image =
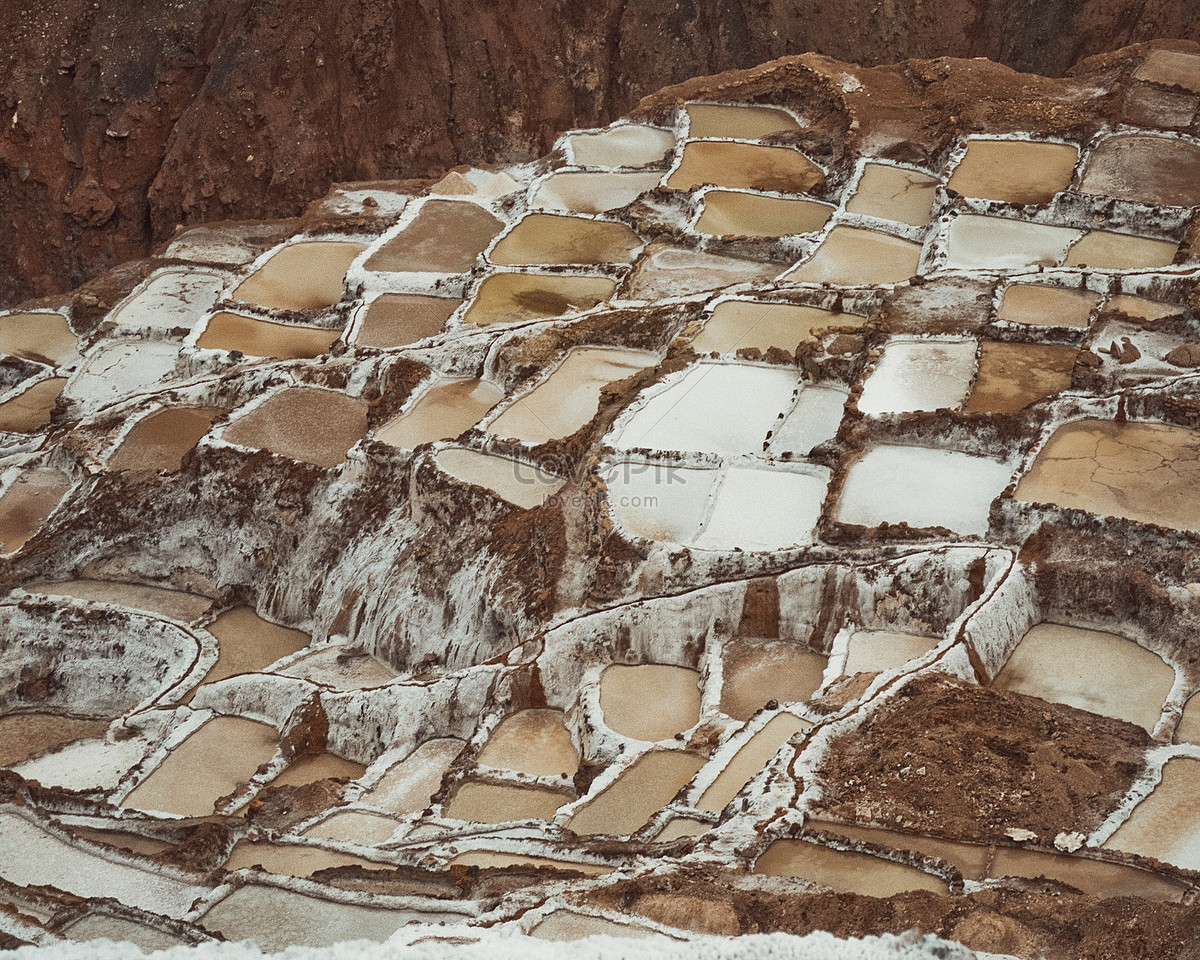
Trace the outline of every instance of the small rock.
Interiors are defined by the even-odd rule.
[[[1193,368],[1200,367],[1200,344],[1194,343],[1189,343],[1178,347],[1167,354],[1165,358],[1166,362],[1174,366],[1185,368]]]

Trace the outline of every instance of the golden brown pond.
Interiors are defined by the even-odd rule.
[[[511,714],[502,721],[492,733],[477,759],[478,764],[521,772],[533,776],[548,776],[573,775],[579,767],[579,754],[563,721],[563,711],[550,709],[527,709]]]
[[[141,419],[124,438],[108,464],[109,470],[118,471],[174,473],[180,469],[183,459],[209,430],[214,422],[224,412],[218,408],[178,406],[156,411]]]
[[[1179,245],[1174,242],[1105,231],[1091,231],[1073,244],[1064,261],[1066,267],[1087,267],[1106,270],[1131,270],[1165,266],[1172,264]]]
[[[692,752],[659,750],[648,753],[639,758],[608,787],[575,814],[567,826],[581,836],[597,834],[624,836],[631,834],[644,825],[652,815],[672,800],[682,787],[686,785],[704,764],[705,758]]]
[[[610,298],[616,290],[616,283],[609,278],[511,273],[498,273],[487,277],[479,287],[473,301],[463,317],[464,322],[481,325],[524,322],[563,316],[587,310]]]
[[[23,313],[18,312],[0,315],[0,354],[22,357],[37,362],[58,366],[78,359],[78,342],[65,317],[58,313],[38,312]]]
[[[704,196],[702,213],[695,226],[697,232],[710,235],[777,237],[819,231],[832,215],[833,209],[830,205],[812,200],[780,198],[725,190],[710,190]]]
[[[285,389],[273,395],[249,412],[236,417],[224,432],[223,437],[227,442],[270,451],[279,455],[329,468],[341,464],[348,450],[367,433],[367,402],[338,392],[319,388],[297,387]]]
[[[461,300],[410,294],[384,294],[371,302],[354,339],[356,345],[377,347],[383,349],[408,345],[440,333],[451,315],[461,304]]]
[[[727,354],[745,348],[756,348],[765,352],[774,346],[792,353],[802,341],[816,330],[834,326],[856,327],[862,324],[863,318],[847,314],[836,314],[814,307],[784,303],[767,303],[750,300],[724,300],[719,303],[691,345],[700,354],[712,352]]]
[[[101,736],[110,724],[107,720],[73,718],[59,714],[40,712],[11,713],[0,717],[0,767],[9,767],[78,739]]]
[[[402,761],[392,766],[363,799],[369,805],[403,815],[419,813],[428,807],[431,796],[440,788],[444,775],[457,755],[461,752],[464,742],[455,738],[443,738],[426,741]]]
[[[534,213],[527,216],[492,249],[489,258],[495,264],[507,265],[598,264],[631,262],[642,242],[636,233],[623,223],[594,220],[586,218]]]
[[[688,136],[693,139],[702,138],[758,139],[772,134],[800,130],[800,125],[790,113],[778,107],[753,105],[731,105],[707,103],[689,103],[685,108],[688,118]]]
[[[319,309],[333,305],[342,299],[345,275],[353,260],[366,248],[366,244],[341,241],[307,241],[284,246],[234,290],[233,297],[243,302],[271,308],[294,310]]]
[[[781,704],[806,701],[819,688],[828,659],[795,642],[771,640],[737,639],[726,644],[723,652],[724,678],[721,696],[721,711],[736,720],[747,720],[771,699]]]
[[[930,222],[938,182],[936,178],[923,173],[878,163],[867,163],[853,194],[846,203],[847,212],[870,216],[921,227]]]
[[[445,200],[431,200],[424,203],[417,215],[407,226],[370,256],[365,265],[368,270],[384,272],[426,272],[456,274],[467,272],[474,266],[477,258],[503,228],[503,223],[482,207],[472,202]]]
[[[71,488],[72,482],[68,475],[56,469],[41,468],[24,471],[10,484],[0,498],[0,552],[9,553],[20,548],[34,536]]]
[[[611,665],[602,672],[600,684],[600,705],[605,724],[615,732],[640,740],[657,741],[666,739],[695,725],[699,718],[700,707],[699,672],[693,669],[661,664]]]
[[[968,141],[966,154],[955,169],[946,186],[962,195],[1019,204],[1044,204],[1069,186],[1080,153],[1074,145],[1010,140],[977,139]]]
[[[40,381],[0,404],[0,431],[27,432],[38,430],[49,423],[58,398],[67,384],[66,378],[48,378]]]
[[[1108,196],[1156,205],[1196,206],[1200,200],[1200,147],[1186,141],[1169,137],[1149,135],[1120,135],[1110,137],[1100,144],[1090,157],[1080,185],[1081,193]]]
[[[328,353],[331,346],[341,335],[341,330],[277,323],[221,311],[210,318],[197,342],[199,348],[238,351],[247,356],[286,359],[314,358]]]
[[[1091,291],[1030,284],[1012,284],[1005,289],[998,313],[999,318],[1010,322],[1044,326],[1060,326],[1085,329],[1089,324],[1091,313],[1099,301],[1099,296]]]
[[[810,728],[812,724],[786,712],[772,718],[767,724],[745,743],[706,790],[696,805],[697,809],[719,813],[741,790],[756,775],[771,761],[782,746],[796,734]]]
[[[1196,800],[1200,793],[1200,760],[1188,757],[1177,757],[1168,761],[1163,768],[1161,780],[1152,793],[1135,807],[1130,817],[1103,846],[1151,857],[1191,870],[1200,870],[1200,833]]]
[[[481,823],[498,823],[531,819],[551,820],[558,808],[571,800],[567,795],[541,788],[467,781],[458,786],[446,810],[446,817]]]
[[[754,873],[769,876],[802,878],[832,889],[837,893],[851,893],[875,897],[886,897],[912,890],[925,890],[944,895],[948,892],[948,884],[940,878],[913,867],[862,853],[835,850],[802,840],[777,840],[758,859],[753,869]]]
[[[836,225],[811,257],[784,274],[781,280],[790,282],[823,283],[851,286],[900,283],[917,274],[922,248],[919,244],[874,231]]]
[[[1077,352],[1074,347],[1064,345],[1008,343],[985,341],[981,346],[976,379],[964,409],[968,413],[980,412],[1014,413],[1040,400],[1055,396],[1069,388]]]
[[[249,606],[238,606],[222,612],[206,628],[218,641],[218,659],[204,679],[205,684],[241,674],[262,671],[271,664],[304,648],[311,642],[309,634],[264,620]]]
[[[411,407],[380,428],[375,437],[380,441],[401,449],[413,449],[424,444],[441,440],[454,439],[473,426],[505,396],[498,386],[479,379],[449,379],[436,383],[426,390]]]
[[[686,142],[680,164],[667,180],[667,187],[685,191],[707,184],[734,189],[755,190],[796,194],[804,193],[824,179],[821,169],[795,149],[724,141],[701,140]]]

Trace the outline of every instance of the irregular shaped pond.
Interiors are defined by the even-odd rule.
[[[364,803],[399,814],[408,815],[419,813],[428,807],[430,799],[440,788],[444,775],[465,744],[457,738],[443,738],[425,741],[405,759],[389,768],[362,799]]]
[[[922,656],[941,642],[942,637],[909,634],[880,630],[856,630],[849,638],[846,663],[842,671],[844,675],[885,671],[902,667],[910,661]]]
[[[502,389],[495,385],[479,379],[446,379],[434,383],[421,394],[413,405],[380,428],[376,435],[376,440],[401,449],[412,449],[430,442],[454,439],[473,426],[497,404],[505,395]]]
[[[1086,267],[1105,270],[1132,270],[1166,266],[1172,264],[1179,245],[1173,242],[1107,231],[1091,231],[1073,244],[1064,262],[1067,267]]]
[[[742,638],[727,642],[723,652],[723,682],[720,704],[721,711],[736,720],[747,720],[772,700],[782,704],[807,701],[821,685],[828,658],[791,641]]]
[[[464,448],[451,448],[439,451],[434,460],[442,471],[465,483],[482,487],[500,498],[522,509],[529,509],[542,505],[546,499],[557,494],[566,481],[530,463],[482,453]]]
[[[834,209],[831,205],[806,199],[791,199],[724,190],[710,190],[704,196],[702,213],[695,225],[696,232],[709,235],[726,236],[778,237],[819,231],[829,219]]]
[[[1072,373],[1077,356],[1075,348],[1063,345],[1008,343],[987,341],[981,344],[977,376],[964,410],[971,413],[980,412],[1014,413],[1038,401],[1055,396],[1071,386]]]
[[[622,124],[597,132],[580,133],[569,136],[566,141],[570,148],[575,164],[582,166],[609,167],[634,167],[660,163],[675,145],[675,136],[671,131],[640,124]]]
[[[587,277],[564,275],[542,275],[518,273],[497,273],[489,276],[480,284],[470,305],[462,317],[464,323],[483,325],[517,323],[564,316],[588,310],[611,297],[616,289],[616,282],[606,277]]]
[[[672,800],[703,766],[705,758],[698,754],[677,750],[667,751],[659,750],[642,755],[610,785],[588,802],[568,823],[568,828],[581,836],[599,834],[627,836],[641,828],[651,816]]]
[[[509,715],[494,730],[477,758],[478,764],[520,772],[533,776],[572,776],[579,767],[579,754],[563,721],[563,711],[551,709],[526,709]]]
[[[789,112],[779,107],[752,105],[732,105],[708,103],[688,103],[685,108],[688,120],[688,136],[692,138],[713,137],[753,140],[776,133],[783,133],[800,129],[800,124]]]
[[[955,169],[946,187],[963,195],[1016,204],[1044,204],[1069,186],[1079,155],[1078,147],[1068,144],[977,138],[968,140],[966,153]]]
[[[449,200],[427,200],[413,219],[397,234],[377,248],[365,262],[366,270],[382,272],[427,272],[447,274],[460,274],[471,270],[479,256],[504,227],[503,223],[483,207],[472,202]]]
[[[1099,145],[1089,158],[1080,185],[1080,191],[1087,194],[1107,196],[1155,205],[1194,206],[1200,204],[1200,147],[1180,139],[1149,135],[1117,135],[1109,138]]]
[[[964,402],[975,372],[976,340],[943,341],[896,338],[886,343],[882,357],[866,380],[858,405],[860,411],[867,414],[930,411],[944,408],[955,409]]]
[[[78,341],[66,317],[58,313],[38,312],[0,314],[0,354],[20,357],[53,366],[67,365],[79,360]]]
[[[491,262],[502,265],[600,264],[633,262],[635,252],[642,244],[641,238],[625,224],[584,218],[535,213],[527,216],[495,245],[489,255]]]
[[[1005,288],[998,313],[999,318],[1010,322],[1042,326],[1059,326],[1075,328],[1088,328],[1092,312],[1099,301],[1099,296],[1091,291],[1031,284],[1012,284]]]
[[[108,468],[113,471],[174,473],[180,469],[184,458],[209,431],[213,423],[224,412],[218,408],[179,406],[155,411],[142,418],[126,435],[108,463]]]
[[[854,227],[834,226],[810,258],[784,273],[779,280],[795,283],[827,283],[844,286],[885,285],[903,282],[917,274],[922,250],[922,245],[886,234]]]
[[[531,201],[531,205],[545,209],[590,214],[609,212],[627,206],[643,193],[657,187],[662,177],[661,171],[641,172],[579,172],[570,171],[551,174],[538,187]]]
[[[0,431],[21,432],[30,432],[39,430],[50,423],[56,404],[68,381],[62,378],[48,378],[39,381],[1,403],[0,404]]]
[[[541,788],[467,781],[458,787],[446,809],[445,817],[480,823],[501,823],[528,820],[552,820],[557,809],[570,801],[570,797],[565,794]]]
[[[853,193],[846,205],[847,212],[890,220],[916,226],[924,226],[930,222],[938,183],[936,178],[920,172],[873,162],[864,165],[863,172]]]
[[[643,741],[662,741],[692,727],[699,721],[700,707],[699,672],[689,668],[659,664],[609,665],[601,674],[599,702],[605,725],[617,733]]]
[[[19,549],[33,537],[71,489],[73,483],[68,475],[56,469],[41,468],[23,471],[8,484],[0,498],[0,552],[11,553]]]
[[[343,296],[345,275],[353,260],[366,249],[366,244],[340,241],[306,241],[283,246],[234,290],[233,297],[246,303],[272,308],[291,310],[321,309],[339,302]]]
[[[808,473],[776,469],[733,466],[724,471],[707,523],[693,542],[697,548],[721,550],[773,550],[786,549],[811,544],[827,491],[828,470],[820,467]]]
[[[714,140],[691,140],[685,143],[680,163],[667,179],[666,186],[678,190],[688,190],[707,184],[733,189],[756,190],[801,195],[823,180],[824,174],[820,168],[797,150],[789,147],[778,147]]]
[[[371,302],[353,340],[356,345],[375,347],[383,349],[405,346],[436,335],[441,332],[450,316],[461,304],[461,300],[411,294],[384,294]]]
[[[236,417],[224,431],[223,438],[227,442],[257,449],[264,449],[278,455],[328,468],[340,465],[351,447],[367,434],[367,402],[336,391],[312,387],[295,387],[281,390],[250,410]],[[319,423],[321,430],[313,429]]]
[[[1200,794],[1200,760],[1187,757],[1179,757],[1169,760],[1163,767],[1161,780],[1150,795],[1137,805],[1128,819],[1103,846],[1151,857],[1191,870],[1200,869],[1200,831],[1197,827],[1196,799]]]
[[[672,297],[682,297],[737,284],[765,282],[779,271],[776,264],[714,254],[673,246],[667,240],[656,240],[646,247],[627,282],[624,299],[653,300]]]
[[[812,724],[784,712],[774,717],[742,746],[702,795],[696,805],[697,809],[712,812],[719,812],[761,771],[767,766],[783,746],[796,734],[811,728]]]
[[[765,352],[774,346],[793,354],[800,343],[816,330],[834,326],[858,327],[863,323],[863,318],[848,314],[836,313],[813,307],[786,303],[768,303],[750,300],[723,300],[717,304],[701,331],[692,342],[692,348],[699,354],[714,352],[729,354],[741,349],[755,348]]]
[[[328,353],[331,346],[341,335],[341,330],[277,323],[221,311],[209,318],[197,342],[199,348],[241,352],[247,356],[286,359],[314,358]]]
[[[770,876],[803,878],[821,886],[829,887],[836,893],[849,893],[882,898],[909,891],[924,890],[944,895],[948,893],[948,884],[943,880],[914,867],[862,853],[835,850],[802,840],[776,840],[756,861],[752,873]]]

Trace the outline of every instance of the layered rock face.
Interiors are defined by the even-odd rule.
[[[869,65],[916,57],[987,57],[1019,69],[1060,76],[1083,57],[1152,37],[1200,38],[1187,3],[1044,2],[1032,10],[1005,3],[875,3],[683,3],[668,9],[650,2],[455,4],[356,0],[331,17],[325,3],[264,0],[185,0],[168,8],[110,0],[65,0],[51,4],[12,1],[0,11],[0,218],[0,306],[68,289],[123,261],[145,255],[180,225],[220,219],[293,216],[337,180],[428,177],[458,163],[526,159],[545,153],[559,131],[610,121],[665,84],[809,51]]]
[[[0,315],[0,945],[116,937],[149,947],[247,938],[270,950],[356,939],[465,942],[487,935],[568,940],[599,933],[673,940],[766,933],[933,934],[972,949],[1023,957],[1186,956],[1200,918],[1200,648],[1200,418],[1195,369],[1200,346],[1200,47],[1166,41],[1095,57],[1061,80],[1020,73],[988,61],[943,59],[865,68],[812,53],[666,87],[610,127],[564,132],[536,162],[458,169],[431,183],[377,180],[340,184],[294,219],[225,222],[181,231],[154,257],[125,263],[66,296]]]

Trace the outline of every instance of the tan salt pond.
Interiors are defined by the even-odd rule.
[[[699,672],[688,668],[658,664],[647,664],[630,666],[615,664],[604,669],[600,681],[600,705],[605,725],[615,732],[636,739],[653,742],[667,739],[694,726],[699,721],[700,707]]]
[[[333,305],[342,299],[345,275],[353,260],[366,248],[366,244],[340,241],[306,241],[285,246],[270,257],[261,267],[234,290],[233,297],[243,302],[270,308],[293,310],[319,309]]]
[[[846,203],[847,212],[890,220],[916,226],[923,226],[930,223],[938,180],[924,173],[877,163],[867,163],[853,194]]]
[[[873,827],[812,820],[806,824],[812,830],[830,833],[837,836],[904,851],[911,851],[941,859],[957,867],[966,879],[980,881],[988,876],[987,870],[991,857],[991,846],[986,844],[971,844],[920,835],[914,835]]]
[[[341,779],[353,781],[361,778],[367,769],[364,765],[326,751],[321,753],[305,755],[296,759],[277,776],[269,782],[271,787],[290,786],[302,786],[326,779]]]
[[[39,712],[22,712],[0,716],[0,767],[10,767],[78,739],[102,736],[110,724],[108,720],[75,718],[53,713]]]
[[[666,935],[637,924],[621,922],[562,909],[554,911],[530,930],[529,936],[537,939],[558,942],[569,942],[595,937],[608,937],[626,939],[666,938]]]
[[[40,312],[18,313],[0,314],[0,353],[54,366],[59,366],[78,360],[78,342],[65,316],[57,313]]]
[[[330,468],[341,464],[350,448],[366,435],[368,403],[339,392],[314,387],[296,387],[282,389],[251,410],[238,416],[224,431],[223,439],[230,443],[266,450],[282,456]]]
[[[348,866],[359,866],[371,869],[386,869],[387,865],[374,862],[364,858],[318,847],[295,844],[252,843],[243,839],[235,845],[223,869],[230,871],[258,866],[269,873],[301,878],[310,876],[318,871]]]
[[[278,672],[282,675],[302,678],[339,690],[367,689],[381,686],[393,680],[398,674],[389,664],[362,650],[335,646],[321,649],[305,656]]]
[[[720,705],[721,712],[737,720],[747,720],[771,699],[781,704],[808,700],[820,686],[828,659],[795,642],[737,639],[726,644],[723,654],[724,676]]]
[[[642,242],[636,233],[623,223],[576,217],[534,213],[527,216],[499,241],[489,254],[491,262],[502,265],[598,264],[631,262]]]
[[[1086,419],[1068,423],[1054,432],[1016,488],[1015,498],[1028,502],[1050,503],[1105,516],[1116,516],[1181,530],[1200,530],[1200,432],[1165,423],[1107,421]]]
[[[503,390],[495,385],[479,379],[447,379],[436,382],[420,395],[413,405],[379,429],[375,437],[379,441],[401,449],[414,449],[426,443],[454,439],[473,426],[505,396]]]
[[[218,639],[218,659],[205,677],[203,683],[211,683],[236,675],[261,671],[271,664],[306,647],[312,641],[308,633],[272,623],[262,618],[249,606],[238,606],[222,612],[205,629]]]
[[[863,318],[847,314],[837,314],[814,307],[784,303],[767,303],[749,300],[725,300],[718,303],[702,329],[692,342],[692,348],[699,354],[714,352],[729,354],[745,348],[756,348],[765,352],[774,346],[792,353],[802,341],[816,330],[836,326],[857,327],[863,323]]]
[[[615,867],[575,862],[573,861],[487,850],[471,850],[454,857],[448,865],[475,866],[482,868],[503,868],[511,866],[530,866],[575,871],[591,876],[598,876],[611,873]]]
[[[566,481],[530,463],[482,453],[464,448],[451,448],[437,452],[435,459],[438,467],[451,476],[465,483],[485,488],[500,498],[522,509],[530,509],[541,505],[561,490]]]
[[[411,294],[384,294],[371,302],[354,338],[354,344],[384,349],[409,345],[440,333],[451,315],[462,304],[461,300]]]
[[[614,167],[634,167],[660,163],[676,143],[674,134],[667,130],[639,124],[623,124],[599,132],[573,134],[568,139],[574,161],[579,166]]]
[[[350,811],[335,814],[306,830],[304,836],[317,839],[325,839],[367,846],[378,844],[390,839],[399,825],[395,820],[375,814],[356,811]]]
[[[604,213],[628,206],[641,194],[657,187],[662,176],[661,171],[641,172],[584,172],[567,171],[552,174],[540,184],[531,201],[532,205],[540,208],[590,214]]]
[[[686,191],[707,184],[734,189],[755,190],[801,195],[823,180],[824,175],[820,168],[797,150],[790,148],[711,140],[691,140],[684,145],[681,161],[665,183],[669,188]]]
[[[740,236],[777,237],[819,231],[832,215],[833,206],[812,200],[783,198],[723,190],[710,190],[704,196],[702,213],[695,226],[696,231],[703,234],[719,236]]]
[[[570,796],[541,788],[466,781],[458,787],[446,809],[445,817],[481,823],[499,823],[532,819],[551,820],[558,808],[570,801]]]
[[[852,893],[866,896],[887,897],[912,890],[925,890],[944,895],[948,893],[948,884],[943,880],[914,867],[862,853],[835,850],[802,840],[777,840],[759,857],[753,868],[755,874],[780,877],[799,877],[830,888],[837,893]]]
[[[431,798],[439,789],[445,774],[464,746],[464,741],[454,738],[442,738],[426,741],[402,761],[392,766],[361,800],[374,807],[403,815],[420,813],[428,807]]]
[[[1055,396],[1069,388],[1077,352],[1073,347],[1061,345],[1010,343],[985,341],[981,346],[976,379],[964,410],[969,413],[981,412],[1014,413],[1040,400]]]
[[[95,940],[108,940],[117,943],[131,943],[145,954],[185,945],[187,941],[160,930],[122,918],[98,914],[89,914],[63,928],[62,933],[68,940],[76,942],[87,942]]]
[[[57,401],[67,383],[65,378],[49,378],[40,381],[0,404],[0,431],[21,432],[29,432],[37,430],[49,424]]]
[[[669,803],[704,765],[706,759],[698,754],[681,751],[654,751],[640,757],[611,784],[572,817],[568,825],[571,830],[582,836],[597,834],[627,836],[641,828],[653,814]]]
[[[849,639],[846,662],[842,672],[848,677],[858,673],[878,672],[895,669],[926,653],[941,642],[942,637],[917,635],[878,630],[856,630]]]
[[[1179,902],[1188,888],[1184,884],[1134,867],[1081,857],[1075,857],[1041,851],[998,846],[989,871],[991,877],[1047,878],[1067,884],[1090,896],[1101,898],[1134,897],[1163,902]]]
[[[1163,49],[1153,49],[1133,74],[1134,78],[1167,86],[1179,86],[1194,92],[1200,92],[1200,56],[1179,51]]]
[[[1179,247],[1177,243],[1105,231],[1091,231],[1071,246],[1063,266],[1110,270],[1133,270],[1171,265]]]
[[[1200,147],[1186,141],[1169,137],[1146,135],[1116,135],[1102,142],[1090,157],[1080,185],[1081,193],[1108,196],[1156,205],[1195,206],[1200,203]]]
[[[812,724],[787,713],[783,713],[775,716],[743,745],[703,794],[696,804],[698,810],[720,812],[741,790],[748,782],[767,766],[782,746],[796,734],[811,728]]]
[[[171,752],[156,769],[131,792],[120,805],[125,808],[159,811],[187,817],[213,815],[216,801],[242,789],[255,774],[260,765],[267,762],[275,755],[278,745],[278,732],[269,725],[237,717],[219,716],[206,722]]]
[[[1074,145],[974,138],[968,141],[966,153],[950,178],[947,187],[965,196],[1022,204],[1044,204],[1069,186],[1080,153]]]
[[[587,347],[572,349],[549,377],[504,410],[486,429],[490,435],[537,444],[571,435],[593,419],[598,411],[602,388],[611,382],[624,379],[657,362],[657,355],[649,352],[614,348]]]
[[[1178,743],[1187,743],[1200,744],[1200,695],[1193,694],[1185,704],[1183,712],[1175,733],[1174,739]]]
[[[477,759],[478,764],[521,772],[533,776],[548,776],[573,775],[579,767],[579,754],[563,721],[563,711],[551,709],[526,709],[510,715],[503,720],[492,733]]]
[[[78,837],[115,848],[127,850],[147,856],[154,856],[174,848],[174,844],[151,837],[127,831],[90,828],[71,825],[70,832]]]
[[[688,137],[693,138],[723,138],[752,140],[773,134],[799,130],[801,125],[788,111],[774,106],[746,105],[733,105],[706,103],[688,103],[685,108],[688,119]]]
[[[25,470],[8,486],[0,497],[0,552],[10,553],[19,549],[32,538],[71,489],[73,480],[65,473],[51,468]]]
[[[480,284],[473,300],[462,318],[464,322],[481,325],[518,323],[564,316],[588,310],[611,297],[616,289],[615,281],[605,277],[592,277],[511,273],[497,273],[489,276]]]
[[[833,228],[811,257],[785,273],[780,279],[787,282],[826,283],[848,286],[893,284],[905,281],[917,274],[922,245],[885,234],[853,227],[838,226]]]
[[[1115,634],[1052,623],[1042,623],[1030,628],[993,682],[998,689],[1034,696],[1138,724],[1150,732],[1157,723],[1175,678],[1174,670],[1156,655],[1133,642]]]
[[[108,603],[157,614],[187,623],[194,621],[211,607],[213,601],[206,597],[174,590],[137,584],[108,581],[80,579],[71,581],[39,582],[23,585],[23,589],[31,593],[72,598],[92,602]]]
[[[414,219],[397,234],[372,253],[365,263],[366,270],[382,272],[428,272],[448,274],[465,273],[473,268],[478,257],[503,229],[503,223],[481,206],[472,202],[448,200],[430,200],[424,203]]]
[[[677,817],[670,820],[654,838],[654,842],[661,843],[672,842],[676,840],[700,836],[712,828],[712,825],[705,822],[684,818]]]
[[[1168,761],[1163,768],[1161,781],[1150,795],[1136,806],[1129,818],[1103,846],[1152,857],[1191,870],[1200,870],[1200,830],[1198,824],[1197,799],[1200,795],[1200,759],[1177,757]]]
[[[220,312],[209,318],[197,342],[199,348],[241,352],[246,356],[288,359],[314,358],[328,353],[331,346],[341,335],[341,330],[277,323],[226,312]]]
[[[113,471],[150,472],[174,473],[180,469],[184,458],[210,429],[213,423],[224,412],[218,408],[179,406],[156,411],[141,419],[125,437],[108,463],[108,468]]]
[[[1010,322],[1042,326],[1059,326],[1075,328],[1086,328],[1089,324],[1091,314],[1099,301],[1099,295],[1090,291],[1032,284],[1012,284],[1005,289],[998,312],[999,318]]]
[[[1103,313],[1119,311],[1136,318],[1146,321],[1151,321],[1182,312],[1184,307],[1175,304],[1156,301],[1128,295],[1118,295],[1108,300],[1103,307]]]
[[[778,265],[672,246],[669,241],[659,240],[647,245],[627,283],[626,299],[647,300],[686,296],[740,283],[764,283],[778,273]]]

